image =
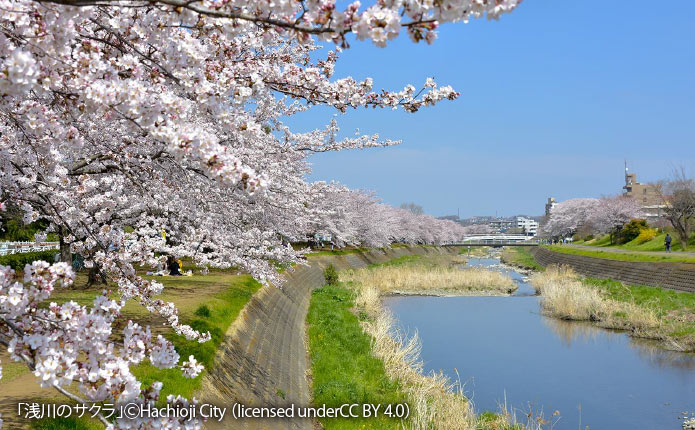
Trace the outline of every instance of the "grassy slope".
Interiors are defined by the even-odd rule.
[[[336,248],[332,250],[326,249],[318,251],[313,251],[305,255],[308,257],[324,256],[337,255],[343,255],[357,253],[367,251],[367,249],[365,248],[345,247],[347,248]]]
[[[627,261],[660,262],[686,262],[695,263],[695,258],[680,256],[676,253],[669,255],[655,255],[643,254],[638,252],[632,253],[616,253],[608,251],[572,248],[560,245],[544,246],[551,250],[568,254],[579,255],[608,259]]]
[[[695,344],[695,293],[679,292],[646,286],[628,286],[616,281],[591,278],[586,278],[584,283],[599,290],[602,295],[610,299],[622,302],[631,303],[652,310],[665,324],[664,329],[667,335],[674,337],[677,341],[681,340],[689,344]]]
[[[345,403],[401,403],[405,401],[405,395],[399,391],[397,384],[389,380],[386,374],[383,363],[371,355],[371,337],[363,332],[357,316],[351,312],[354,296],[347,288],[339,286],[326,286],[313,292],[307,320],[309,325],[309,348],[312,362],[314,405],[339,405]],[[341,429],[391,429],[398,428],[399,420],[381,417],[377,419],[320,419],[326,430]]]
[[[224,334],[247,302],[261,285],[248,275],[209,275],[195,282],[188,281],[184,278],[173,278],[167,286],[178,282],[176,287],[195,290],[195,294],[180,307],[182,321],[189,324],[195,329],[203,332],[209,331],[212,337],[211,341],[201,344],[194,340],[190,341],[170,331],[165,335],[174,345],[184,361],[192,354],[207,369],[212,367],[216,351],[224,338]],[[179,369],[159,369],[147,364],[141,364],[134,369],[135,376],[146,386],[155,381],[161,381],[164,385],[160,397],[164,402],[168,394],[179,394],[189,399],[200,386],[202,377],[191,379],[183,377]],[[211,295],[202,293],[206,284],[226,284],[228,288],[223,288]],[[209,312],[200,308],[204,305]]]
[[[215,353],[223,339],[225,332],[251,297],[261,285],[248,275],[238,275],[222,272],[212,272],[208,275],[196,275],[188,277],[157,277],[165,286],[164,293],[160,297],[164,300],[173,302],[179,307],[181,321],[191,325],[196,329],[211,332],[212,340],[206,343],[201,344],[196,341],[188,341],[182,336],[177,335],[169,328],[163,331],[163,335],[172,341],[183,360],[192,355],[208,369],[212,367]],[[179,369],[158,369],[145,362],[133,368],[134,375],[146,386],[155,381],[163,382],[161,401],[165,401],[167,395],[175,393],[190,398],[200,387],[202,376],[192,379],[184,378]],[[90,430],[94,428],[104,428],[99,422],[83,419],[45,420],[32,422],[32,430]],[[58,302],[73,300],[81,304],[89,304],[100,290],[94,289],[80,290],[69,290],[57,291],[52,298]],[[150,324],[156,333],[158,328],[156,322],[146,319],[150,316],[145,309],[130,301],[123,310],[124,317],[145,324]],[[198,310],[204,305],[210,313]]]
[[[506,247],[501,254],[501,259],[504,263],[526,269],[542,271],[544,270],[543,266],[537,263],[535,259],[528,249],[523,247]]]
[[[665,251],[664,240],[665,242],[666,232],[656,235],[652,240],[640,244],[636,240],[620,245],[611,245],[609,236],[605,235],[589,241],[575,243],[600,247],[613,247],[637,251]],[[671,231],[671,235],[673,239],[672,244],[672,251],[676,252],[683,251],[681,244],[676,235]],[[695,251],[695,234],[689,241],[689,246],[687,251]]]

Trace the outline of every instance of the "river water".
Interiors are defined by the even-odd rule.
[[[649,342],[632,339],[623,333],[601,329],[585,323],[568,322],[545,317],[540,314],[539,299],[520,273],[503,269],[491,268],[508,271],[520,288],[511,297],[441,297],[403,296],[386,298],[384,302],[397,318],[399,327],[409,333],[417,332],[423,343],[421,354],[426,370],[441,371],[464,384],[464,390],[474,403],[476,411],[497,411],[504,399],[522,422],[530,407],[535,413],[542,411],[547,420],[556,410],[560,412],[560,419],[553,429],[630,430],[681,429],[683,413],[695,413],[695,355],[666,351]],[[487,258],[470,258],[469,266],[493,266],[499,264],[499,260]]]

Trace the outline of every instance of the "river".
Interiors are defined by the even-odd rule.
[[[496,412],[504,399],[522,422],[531,407],[535,414],[541,411],[548,420],[557,409],[561,416],[554,429],[584,429],[636,430],[681,429],[683,414],[695,412],[695,355],[662,350],[649,342],[632,339],[624,333],[601,329],[586,323],[568,322],[546,317],[540,314],[539,298],[521,274],[515,271],[494,267],[490,270],[505,270],[520,286],[512,297],[433,297],[409,296],[387,297],[384,302],[397,318],[399,327],[409,333],[417,332],[423,342],[421,354],[426,370],[442,371],[454,379],[459,378],[478,412],[489,410]],[[468,264],[472,266],[497,266],[500,260],[489,258],[470,258]]]

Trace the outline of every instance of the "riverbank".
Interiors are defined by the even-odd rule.
[[[607,279],[622,282],[627,285],[643,285],[695,293],[695,264],[678,262],[658,262],[626,261],[558,252],[545,247],[535,247],[529,250],[539,265],[546,267],[553,265],[568,265],[581,275],[592,278]]]
[[[603,264],[587,263],[583,260],[569,260],[570,266],[548,265],[548,273],[536,273],[532,278],[532,283],[542,296],[541,303],[546,314],[555,318],[580,321],[588,321],[596,325],[610,329],[625,330],[633,337],[657,340],[662,348],[678,351],[695,351],[695,292],[677,291],[646,285],[630,285],[614,279],[604,279],[593,276],[580,276],[572,267],[594,275],[604,273],[632,279],[654,279],[661,283],[670,281],[667,275],[660,276],[658,270],[668,270],[668,263],[659,263],[651,274],[648,268],[635,267],[632,273],[629,264],[642,265],[651,263],[613,263],[602,273]],[[535,254],[543,255],[546,266],[550,260],[546,255],[548,251],[536,250]],[[533,253],[529,252],[527,257],[533,258],[532,263],[540,265],[535,259]],[[672,270],[668,273],[678,281],[679,276]],[[617,271],[613,264],[627,265]],[[515,251],[502,254],[507,255],[519,254]],[[679,268],[681,263],[673,263],[675,269]]]
[[[665,251],[665,242],[666,234],[669,233],[672,238],[672,251],[677,253],[684,252],[682,245],[676,233],[670,227],[663,231],[658,231],[650,229],[654,233],[652,238],[640,236],[629,242],[622,244],[612,244],[608,234],[594,237],[587,240],[578,240],[572,243],[577,244],[606,249],[615,250],[641,251],[654,252]],[[695,234],[691,234],[688,244],[688,251],[692,254],[695,249]]]
[[[388,419],[321,419],[324,429],[353,429],[364,428],[365,422],[370,429],[406,428],[411,429],[501,429],[522,428],[512,426],[507,417],[491,414],[476,417],[459,381],[453,381],[441,373],[424,374],[424,365],[419,356],[420,344],[417,335],[409,336],[395,329],[392,315],[382,306],[381,297],[396,291],[407,291],[418,295],[418,287],[424,288],[423,294],[439,293],[429,283],[451,280],[453,271],[465,271],[458,267],[462,262],[459,257],[449,255],[432,257],[405,257],[382,264],[340,272],[341,283],[327,285],[313,292],[307,321],[312,368],[314,403],[336,404],[355,401],[355,394],[359,393],[360,401],[385,403],[404,402],[408,404],[410,417],[403,421]],[[486,291],[492,294],[493,288],[478,290],[483,281],[477,269],[464,275],[467,282],[459,282],[455,290],[462,294],[466,283],[471,291]],[[492,284],[500,284],[501,275],[490,277]],[[508,284],[499,291],[509,291]]]
[[[309,326],[307,318],[313,291],[325,285],[324,270],[331,264],[338,270],[352,269],[383,263],[407,256],[455,254],[457,250],[426,246],[395,246],[391,248],[335,254],[321,254],[308,257],[307,265],[298,265],[282,274],[286,279],[282,288],[263,288],[254,295],[227,332],[224,341],[218,351],[214,370],[205,378],[202,390],[197,394],[200,401],[230,408],[236,402],[249,406],[284,407],[291,405],[302,406],[314,406],[312,382],[318,375],[312,375],[312,361],[308,351],[309,339],[308,334]],[[251,429],[291,429],[313,430],[318,423],[313,419],[296,417],[288,419],[240,419],[206,423],[206,429],[226,429],[232,426]],[[352,390],[353,398],[359,401],[364,393]],[[342,325],[344,321],[331,319],[328,323]],[[340,303],[340,295],[336,295],[336,303]],[[341,354],[340,349],[333,353]]]
[[[674,262],[695,263],[695,254],[687,252],[670,252],[640,251],[617,248],[601,248],[583,245],[564,244],[558,245],[543,246],[547,249],[556,252],[568,254],[622,261],[637,262]]]
[[[544,314],[560,319],[578,321],[589,321],[600,327],[626,331],[630,336],[657,340],[662,348],[685,352],[695,351],[695,293],[671,291],[647,286],[629,286],[616,281],[593,278],[582,278],[569,267],[549,266],[545,272],[534,274],[531,278],[531,283],[541,295],[541,304]]]
[[[526,271],[543,271],[544,267],[537,262],[529,250],[525,247],[505,247],[500,254],[500,261],[503,263],[513,267],[522,269]]]
[[[378,429],[385,428],[432,429],[501,429],[524,428],[511,423],[511,417],[486,413],[476,418],[471,404],[463,394],[463,386],[440,373],[424,374],[424,365],[419,356],[420,344],[417,335],[409,336],[396,329],[392,315],[382,305],[382,297],[396,292],[428,295],[439,294],[442,290],[431,287],[455,279],[456,287],[447,290],[447,294],[467,295],[472,292],[486,292],[493,295],[508,294],[511,280],[495,272],[492,276],[483,277],[482,269],[462,269],[460,257],[448,255],[433,257],[404,257],[382,264],[339,272],[341,282],[318,289],[313,292],[308,319],[314,398],[315,403],[339,403],[353,400],[357,392],[364,402],[379,399],[392,403],[399,400],[409,405],[410,417],[399,424],[387,419],[368,421],[368,428]],[[365,420],[322,419],[321,424],[327,429],[362,429]],[[455,278],[452,272],[463,272],[463,277]]]

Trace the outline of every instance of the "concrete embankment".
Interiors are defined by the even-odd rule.
[[[695,292],[695,264],[672,262],[641,262],[614,260],[555,252],[541,247],[533,247],[530,251],[538,263],[543,266],[555,264],[567,265],[571,267],[577,272],[584,276],[604,279],[613,279],[631,285],[644,285],[691,292]]]
[[[358,268],[408,255],[441,254],[454,253],[458,250],[430,247],[414,246],[370,251],[342,255],[311,257],[308,266],[302,266],[287,274],[287,280],[282,289],[272,287],[264,288],[255,294],[229,329],[219,350],[215,366],[205,378],[202,391],[198,397],[203,402],[228,407],[228,412],[223,423],[210,422],[205,425],[209,429],[313,429],[313,421],[309,419],[275,419],[259,418],[234,421],[229,410],[237,402],[247,406],[308,406],[311,401],[310,372],[311,367],[306,346],[306,319],[312,290],[320,287],[324,284],[323,271],[328,264],[332,264],[338,269]]]

